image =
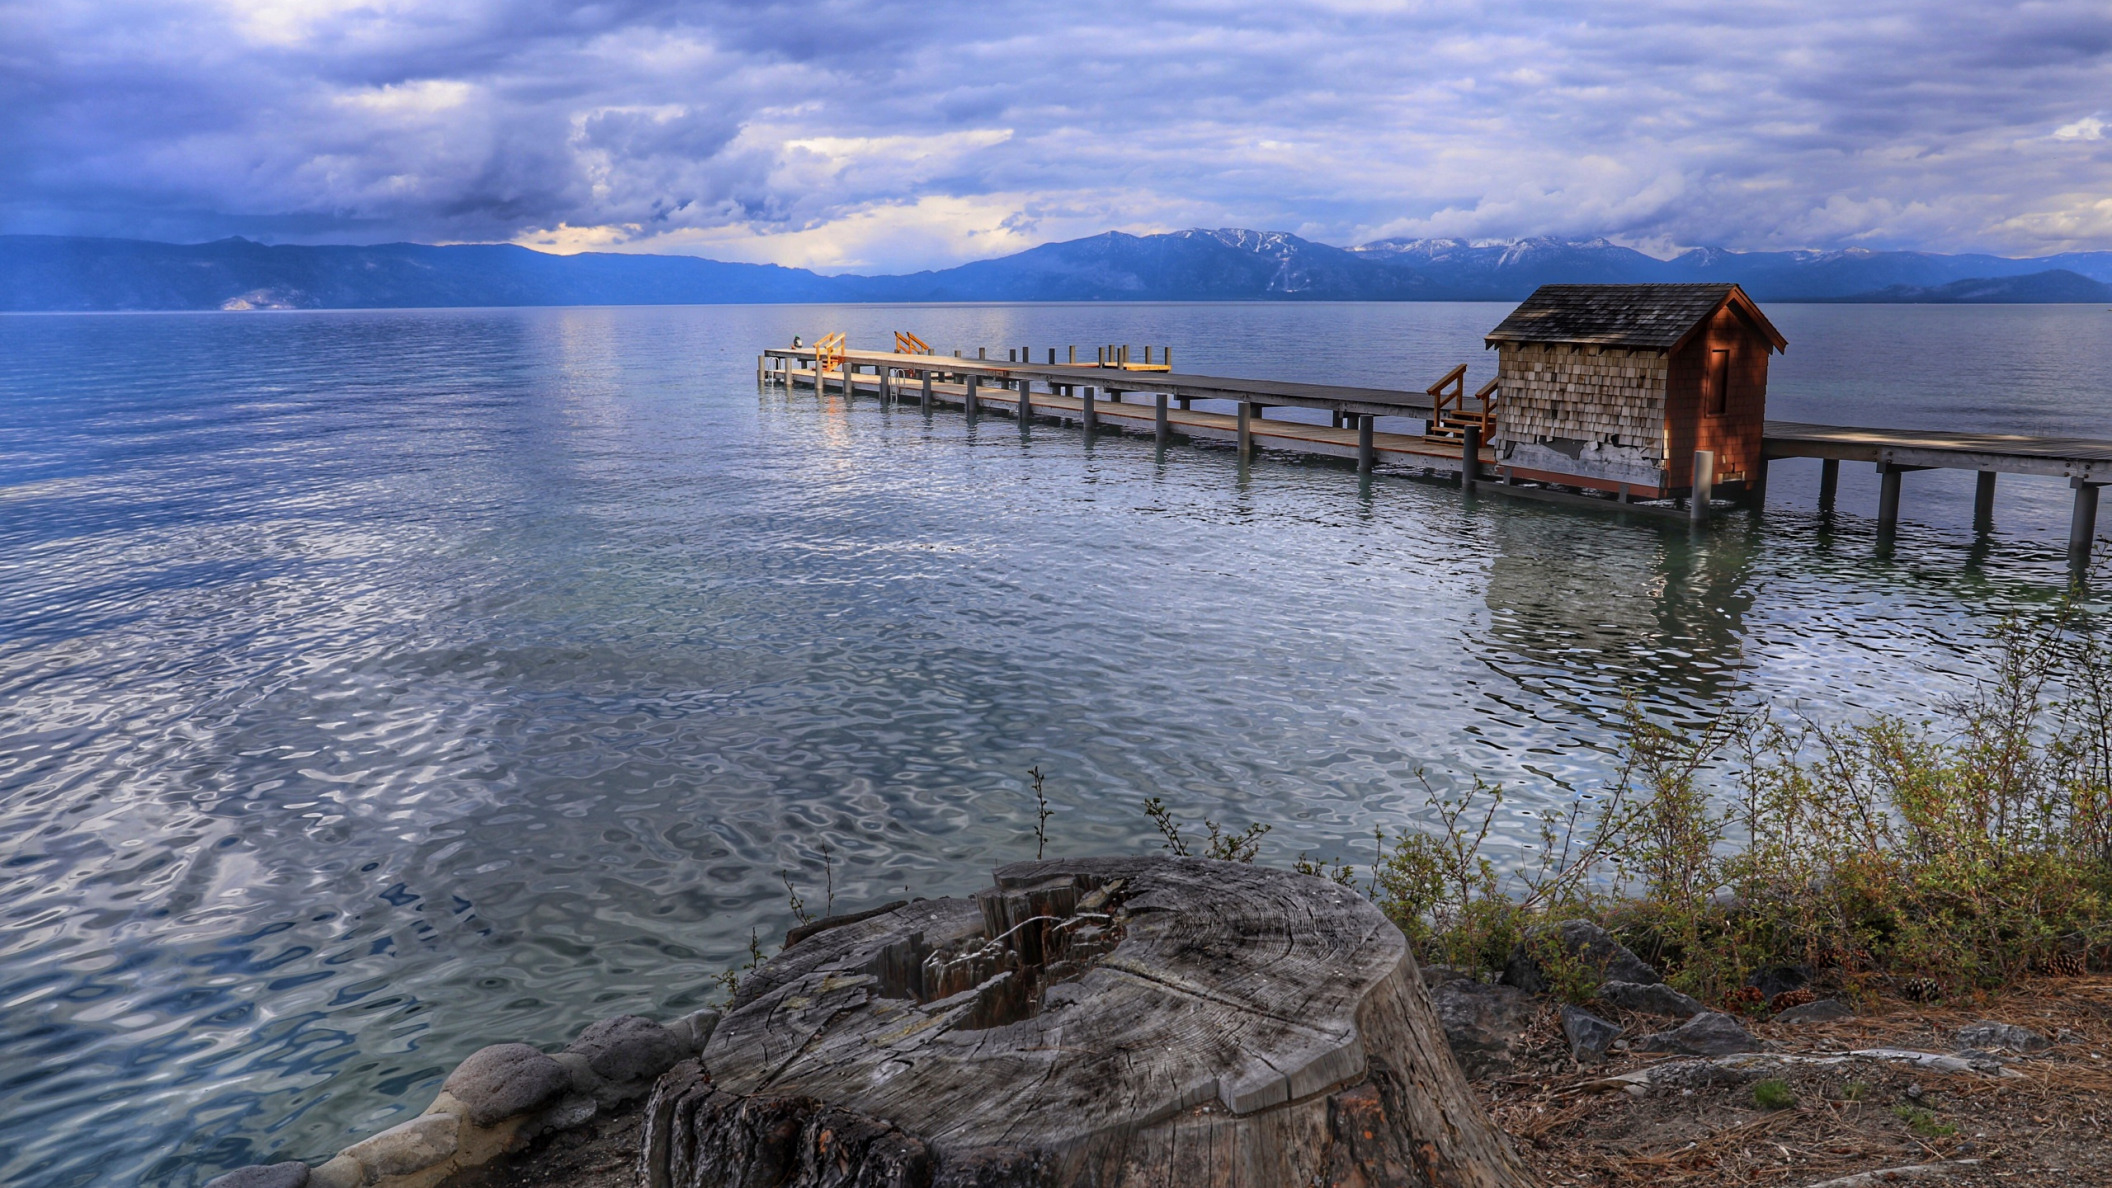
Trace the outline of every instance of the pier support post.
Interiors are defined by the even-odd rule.
[[[1375,465],[1374,426],[1376,417],[1371,415],[1358,415],[1358,469],[1361,474],[1371,474]]]
[[[1715,462],[1715,452],[1707,450],[1696,450],[1693,458],[1692,487],[1690,493],[1690,521],[1696,524],[1705,523],[1709,517],[1710,504],[1713,497]]]
[[[1157,445],[1162,446],[1166,445],[1170,438],[1170,428],[1168,414],[1168,395],[1159,392],[1156,396],[1155,411],[1155,440]]]
[[[878,368],[878,395],[884,404],[891,401],[893,396],[893,367],[883,365]]]
[[[918,399],[920,406],[928,410],[931,406],[932,396],[932,372],[928,369],[920,369],[920,390]]]
[[[978,391],[979,375],[971,374],[966,377],[966,386],[964,402],[964,411],[967,416],[972,417],[978,413],[979,409]]]
[[[1463,491],[1471,492],[1480,479],[1481,425],[1468,423],[1462,430],[1461,486]]]
[[[2068,552],[2071,565],[2079,571],[2088,566],[2094,543],[2099,484],[2076,478],[2071,480],[2075,493]]]
[[[1837,493],[1840,465],[1838,459],[1824,459],[1822,464],[1818,503],[1819,512],[1829,514],[1834,511]]]
[[[1192,398],[1184,396],[1177,399],[1177,407],[1184,411],[1190,410],[1192,406]]]
[[[1017,415],[1023,430],[1031,418],[1032,413],[1031,394],[1031,380],[1023,378],[1018,381]]]
[[[1097,417],[1095,404],[1096,392],[1095,388],[1087,385],[1083,388],[1082,403],[1082,416],[1081,421],[1084,431],[1090,436],[1097,428]]]
[[[1243,401],[1239,404],[1237,418],[1237,449],[1242,461],[1252,456],[1252,437],[1251,422],[1254,415],[1255,405],[1251,402]]]
[[[1763,510],[1765,504],[1770,465],[1770,460],[1763,455],[1755,464],[1753,472],[1747,481],[1744,496],[1746,504],[1755,511]]]
[[[1878,517],[1878,529],[1881,534],[1892,533],[1896,528],[1900,502],[1903,469],[1880,462],[1881,484]]]
[[[1973,523],[1976,532],[1987,532],[1993,528],[1993,514],[1997,477],[1997,471],[1980,471],[1977,476]]]

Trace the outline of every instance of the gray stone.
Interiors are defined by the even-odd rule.
[[[1502,981],[1529,993],[1547,992],[1552,980],[1542,967],[1539,954],[1551,950],[1564,960],[1580,964],[1591,973],[1593,987],[1610,980],[1646,984],[1661,982],[1660,975],[1602,928],[1586,920],[1576,919],[1535,926],[1509,955]]]
[[[1747,986],[1758,989],[1764,998],[1770,1000],[1781,993],[1802,988],[1809,984],[1813,975],[1810,967],[1802,965],[1787,965],[1761,968],[1747,979]]]
[[[489,1046],[469,1056],[444,1082],[442,1087],[465,1105],[471,1121],[479,1126],[493,1126],[504,1119],[542,1109],[572,1088],[569,1071],[551,1057],[526,1044],[512,1043]]]
[[[1598,999],[1617,1008],[1683,1019],[1690,1018],[1707,1010],[1702,1003],[1661,982],[1645,984],[1622,981],[1608,981],[1600,986],[1597,992]]]
[[[1603,1057],[1608,1047],[1623,1031],[1621,1027],[1574,1006],[1563,1006],[1561,1013],[1561,1021],[1564,1033],[1568,1040],[1573,1058],[1581,1062],[1598,1060]]]
[[[457,1118],[450,1114],[434,1114],[420,1117],[391,1128],[346,1148],[343,1153],[359,1161],[370,1172],[370,1178],[417,1173],[438,1165],[453,1156],[457,1148]]]
[[[2042,1034],[2023,1027],[1990,1020],[1982,1020],[1959,1029],[1956,1042],[1959,1047],[1995,1050],[2005,1050],[2028,1054],[2044,1051],[2052,1046],[2052,1042]]]
[[[1774,1022],[1793,1025],[1830,1022],[1854,1018],[1854,1013],[1852,1009],[1837,999],[1822,999],[1786,1009],[1774,1016]]]
[[[622,1015],[590,1025],[565,1051],[586,1056],[592,1071],[610,1082],[629,1083],[655,1078],[689,1054],[681,1040],[664,1026],[639,1016]]]
[[[1530,995],[1515,988],[1463,979],[1448,981],[1429,988],[1430,997],[1449,1045],[1464,1072],[1471,1077],[1507,1068],[1511,1063],[1511,1047],[1532,1021],[1537,1009]]]
[[[312,1169],[307,1188],[359,1188],[365,1180],[365,1170],[355,1158],[341,1154]]]
[[[239,1168],[208,1181],[204,1188],[305,1188],[310,1178],[310,1170],[306,1162],[290,1161],[266,1165],[253,1165]]]
[[[1722,1013],[1704,1011],[1675,1029],[1642,1037],[1633,1047],[1639,1052],[1667,1052],[1703,1056],[1715,1056],[1762,1050],[1762,1045],[1734,1019]]]
[[[1427,988],[1444,982],[1463,980],[1478,980],[1473,973],[1461,968],[1442,965],[1425,965],[1420,967],[1421,978]]]
[[[704,1008],[684,1017],[669,1025],[669,1029],[688,1050],[688,1054],[700,1054],[704,1049],[721,1016],[721,1012],[713,1008]]]

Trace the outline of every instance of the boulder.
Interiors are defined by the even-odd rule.
[[[2004,1050],[2027,1054],[2040,1052],[2052,1047],[2052,1041],[2043,1035],[2027,1028],[1990,1020],[1981,1020],[1958,1030],[1956,1043],[1960,1049]]]
[[[1763,999],[1772,1000],[1779,994],[1807,987],[1814,974],[1810,967],[1801,965],[1785,965],[1762,968],[1748,978],[1746,985],[1759,991]]]
[[[1563,1006],[1561,1013],[1561,1023],[1574,1059],[1580,1062],[1602,1059],[1610,1044],[1623,1032],[1621,1027],[1574,1006]]]
[[[532,1046],[520,1043],[492,1045],[472,1054],[443,1082],[443,1089],[461,1102],[470,1121],[479,1126],[492,1126],[507,1118],[535,1111],[551,1104],[571,1088],[571,1076],[561,1064]]]
[[[1590,973],[1593,987],[1612,980],[1648,985],[1662,981],[1657,971],[1612,937],[1606,930],[1586,920],[1574,919],[1554,924],[1541,924],[1529,930],[1525,939],[1513,948],[1503,975],[1503,982],[1529,993],[1545,993],[1556,979],[1543,966],[1543,955],[1553,954],[1560,961],[1577,963]]]
[[[310,1179],[310,1170],[306,1162],[290,1161],[266,1165],[253,1165],[239,1168],[208,1181],[204,1188],[305,1188]]]
[[[367,1170],[369,1182],[384,1176],[405,1176],[435,1168],[449,1160],[456,1153],[458,1118],[447,1113],[423,1116],[390,1128],[345,1149],[342,1153],[355,1159]]]
[[[656,1022],[634,1015],[622,1015],[590,1025],[565,1051],[585,1057],[591,1070],[604,1080],[621,1084],[636,1083],[656,1078],[690,1053],[677,1035]]]
[[[1835,999],[1822,999],[1783,1010],[1775,1016],[1774,1022],[1786,1024],[1807,1024],[1837,1021],[1854,1017],[1854,1011],[1845,1004]]]
[[[1732,1018],[1724,1013],[1705,1011],[1675,1029],[1644,1036],[1634,1044],[1636,1050],[1642,1052],[1666,1052],[1700,1056],[1716,1056],[1763,1050],[1761,1043]]]
[[[1598,987],[1597,998],[1609,1005],[1625,1010],[1688,1019],[1707,1010],[1702,1003],[1661,982],[1645,984],[1622,981],[1609,981]]]
[[[1443,981],[1428,988],[1432,1003],[1449,1047],[1462,1070],[1471,1078],[1507,1069],[1512,1063],[1511,1048],[1532,1021],[1537,1007],[1530,995],[1513,987],[1460,978]]]

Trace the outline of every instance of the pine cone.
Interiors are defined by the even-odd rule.
[[[1817,995],[1809,988],[1797,988],[1779,993],[1770,1002],[1771,1009],[1776,1013],[1816,1001]]]
[[[1935,979],[1926,977],[1916,977],[1905,981],[1900,986],[1900,994],[1908,1000],[1919,1003],[1927,1003],[1937,1001],[1943,997],[1942,987]]]
[[[2082,953],[2074,951],[2065,951],[2054,954],[2047,963],[2047,972],[2056,977],[2079,977],[2086,973],[2086,962]]]

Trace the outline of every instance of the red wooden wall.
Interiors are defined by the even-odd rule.
[[[1715,478],[1717,483],[1750,481],[1756,474],[1762,455],[1770,342],[1767,337],[1730,303],[1715,313],[1706,327],[1669,355],[1666,398],[1667,482],[1674,489],[1691,488],[1693,453],[1701,448],[1716,451]],[[1710,353],[1728,351],[1728,389],[1721,414],[1712,409],[1707,390]]]

